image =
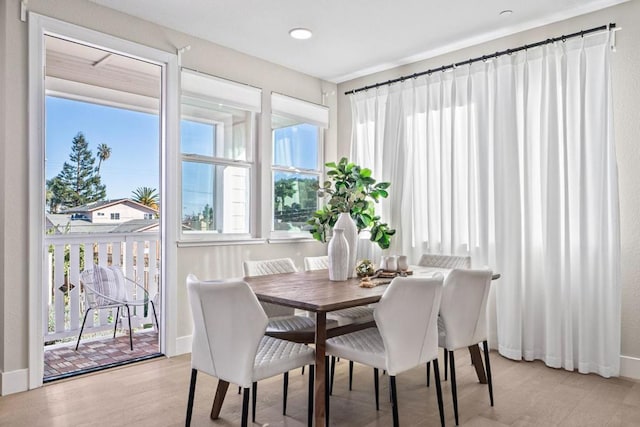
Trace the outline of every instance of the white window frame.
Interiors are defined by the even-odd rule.
[[[257,150],[258,138],[258,123],[260,119],[262,103],[262,90],[245,84],[235,82],[208,74],[182,68],[181,73],[182,86],[180,108],[180,123],[185,120],[218,126],[227,124],[222,121],[210,120],[182,114],[182,100],[185,96],[190,99],[204,99],[208,102],[215,102],[252,113],[248,135],[249,139],[246,143],[247,156],[245,160],[236,160],[215,156],[208,156],[196,154],[183,153],[181,148],[178,149],[180,165],[179,182],[180,206],[183,206],[182,169],[184,162],[200,163],[214,166],[230,166],[248,169],[249,173],[248,179],[250,188],[248,213],[249,217],[249,229],[247,233],[218,233],[210,231],[183,231],[182,226],[183,216],[181,211],[178,225],[179,231],[179,245],[186,246],[193,244],[222,243],[228,242],[236,243],[254,240],[257,233],[257,213],[259,208],[257,201],[257,172],[258,166],[255,154]],[[218,207],[224,201],[217,198],[213,200],[216,218],[216,224],[223,219],[217,215],[223,215],[223,210]],[[220,138],[220,131],[216,128],[216,139]],[[216,185],[222,183],[222,179],[216,179]]]
[[[324,175],[324,160],[325,130],[329,124],[329,111],[328,107],[280,94],[272,92],[271,97],[271,151],[272,155],[270,169],[271,169],[269,185],[271,193],[269,215],[269,240],[314,240],[308,231],[294,232],[279,230],[274,230],[274,207],[275,190],[274,185],[276,172],[286,172],[318,176],[318,184],[322,186]],[[317,143],[317,162],[316,169],[306,169],[276,165],[273,156],[273,151],[275,144],[275,129],[273,125],[273,116],[278,116],[290,119],[301,124],[308,124],[317,126],[318,130]],[[318,198],[318,208],[320,208],[320,198]]]

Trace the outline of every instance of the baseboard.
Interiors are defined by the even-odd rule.
[[[5,395],[16,393],[28,390],[28,369],[14,370],[16,371],[4,372],[0,373],[0,395],[4,396]]]
[[[620,355],[620,376],[626,377],[634,379],[640,379],[640,358]]]
[[[176,339],[175,352],[175,357],[182,354],[191,353],[192,349],[192,336],[191,335],[187,336],[183,336]]]

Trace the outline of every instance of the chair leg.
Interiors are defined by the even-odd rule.
[[[451,376],[451,384],[452,396],[453,400],[454,414],[456,425],[459,425],[458,418],[457,388],[455,368],[454,351],[449,351],[449,360]]]
[[[314,398],[314,383],[315,365],[309,365],[309,379],[308,402],[308,427],[312,427],[313,421],[313,414],[314,404],[313,406]]]
[[[186,417],[185,427],[189,427],[191,423],[193,405],[195,392],[196,383],[197,375],[197,370],[192,368],[191,372],[191,376],[189,392]]]
[[[128,305],[125,305],[125,306],[127,310],[127,315],[129,327],[130,348],[131,351],[133,351],[132,334],[131,320],[131,316],[130,309]]]
[[[489,351],[487,340],[483,341],[483,345],[485,360],[486,369],[488,386],[490,398],[490,402],[492,407],[494,406],[494,402],[492,382],[492,377],[490,364]]]
[[[288,393],[289,373],[290,372],[285,372],[283,378],[283,415],[286,415],[287,403]]]
[[[249,398],[250,388],[246,387],[248,388],[244,388],[243,395],[242,416],[241,426],[243,427],[247,427],[248,425],[248,414]]]
[[[86,310],[85,313],[81,328],[78,338],[77,345],[76,343],[75,352],[76,350],[77,352],[81,337],[85,324],[87,317],[88,314],[91,309],[90,308]]]
[[[447,381],[448,377],[448,361],[449,357],[447,349],[445,347],[444,352],[444,380]]]
[[[332,356],[331,358],[330,373],[329,396],[330,394],[331,396],[333,392],[333,388],[335,372],[336,357]]]
[[[395,427],[399,427],[398,405],[397,394],[396,381],[396,377],[390,375],[391,394],[392,398],[393,425]]]
[[[353,390],[352,389],[353,375],[354,366],[354,362],[353,361],[349,361],[349,391]]]
[[[379,372],[378,368],[374,368],[374,389],[375,397],[376,409],[378,412],[379,408]]]
[[[441,425],[443,427],[445,426],[445,422],[443,402],[439,367],[439,363],[437,359],[433,361],[434,363],[434,377],[435,379],[437,396],[439,412],[440,417]]]
[[[238,386],[238,395],[240,395],[242,390],[242,387],[240,386]]]
[[[117,325],[119,317],[120,310],[120,306],[118,306],[117,309],[116,315],[114,319],[114,325],[113,338],[115,339],[116,337]]]
[[[329,383],[329,368],[328,370],[329,362],[329,356],[325,356],[325,427],[329,427],[330,419],[330,402],[329,387],[327,386]]]
[[[257,382],[253,382],[252,385],[252,422],[255,423],[256,413],[257,393]]]
[[[154,302],[150,300],[149,301],[151,304],[154,317],[156,324],[156,326],[159,332],[159,324],[156,311]]]
[[[426,381],[427,387],[430,387],[430,362],[427,362],[426,367]]]
[[[305,367],[304,365],[301,369],[301,375],[304,375],[305,371]]]

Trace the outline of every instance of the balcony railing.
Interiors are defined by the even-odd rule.
[[[156,311],[160,308],[160,247],[159,233],[151,232],[140,232],[136,233],[118,234],[113,233],[76,235],[72,234],[50,235],[44,236],[48,258],[43,280],[44,306],[44,343],[50,342],[78,335],[84,314],[84,309],[81,296],[82,286],[79,280],[80,273],[94,264],[106,266],[112,265],[121,267],[125,276],[143,286],[149,294],[149,298],[156,304]],[[94,310],[88,316],[83,335],[113,329],[114,323],[115,309]],[[152,324],[152,311],[150,307],[136,307],[132,315],[132,327],[137,328]],[[129,298],[142,299],[141,290],[132,283],[128,283]]]

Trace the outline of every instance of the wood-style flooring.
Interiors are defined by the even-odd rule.
[[[461,426],[640,426],[640,382],[622,378],[607,379],[549,368],[540,362],[516,362],[505,359],[492,351],[492,370],[494,374],[495,407],[490,408],[487,387],[478,383],[466,352],[459,352],[456,365]],[[0,397],[0,426],[62,427],[77,426],[183,426],[190,373],[189,354],[175,358],[155,360],[48,384],[36,390]],[[380,411],[375,411],[372,368],[356,365],[353,391],[348,391],[346,360],[337,364],[334,393],[331,399],[331,426],[388,426],[392,425],[387,376],[381,377]],[[290,374],[288,416],[282,416],[282,382],[279,376],[259,383],[258,393],[257,424],[273,426],[306,426],[307,394],[307,375],[301,376],[299,370]],[[401,426],[439,426],[434,385],[425,387],[425,368],[418,368],[397,376]],[[198,378],[192,426],[235,426],[240,424],[241,398],[235,386],[231,386],[218,421],[209,420],[209,414],[217,380],[201,373]],[[449,381],[443,383],[447,426],[454,426]]]

